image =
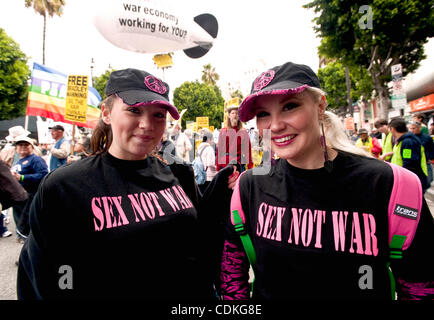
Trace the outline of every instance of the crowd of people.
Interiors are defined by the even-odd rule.
[[[434,159],[434,131],[431,130],[431,134],[426,125],[422,122],[423,118],[421,115],[414,115],[411,121],[407,121],[401,117],[396,117],[388,121],[384,119],[377,119],[369,136],[368,130],[364,128],[358,130],[358,135],[353,138],[355,145],[363,149],[376,158],[388,162],[396,164],[409,170],[416,174],[419,178],[424,192],[430,187],[433,180],[432,163]]]
[[[26,199],[15,201],[13,205],[6,207],[3,204],[0,227],[2,231],[1,237],[7,237],[12,236],[12,232],[6,228],[12,214],[16,227],[17,242],[23,244],[30,231],[28,213],[33,199],[42,180],[48,173],[65,164],[81,159],[85,156],[90,155],[90,138],[86,136],[78,138],[71,151],[71,141],[64,139],[64,127],[58,124],[49,128],[53,140],[52,144],[43,143],[38,144],[36,139],[30,138],[30,132],[25,129],[21,126],[16,126],[9,128],[9,135],[5,137],[6,143],[0,151],[0,160],[4,168],[8,168],[8,179],[11,175],[27,193]]]
[[[373,135],[361,128],[356,139],[350,140],[338,116],[326,110],[327,101],[316,74],[307,66],[289,62],[265,71],[254,80],[250,94],[239,105],[226,108],[227,121],[220,130],[182,131],[179,112],[169,101],[169,85],[146,71],[127,69],[112,72],[106,87],[106,97],[101,103],[101,118],[91,136],[82,136],[71,143],[64,138],[64,127],[58,123],[50,128],[54,143],[41,149],[23,128],[11,128],[8,143],[0,153],[2,175],[11,180],[10,190],[1,190],[3,210],[12,206],[18,240],[24,242],[18,265],[18,299],[139,299],[196,301],[200,300],[365,299],[389,299],[393,279],[397,279],[396,291],[401,299],[434,297],[432,264],[426,262],[426,252],[430,252],[433,242],[433,219],[423,196],[432,181],[431,161],[434,157],[434,139],[422,132],[423,124],[416,120],[408,123],[402,118],[376,121]],[[416,197],[398,204],[411,209],[413,216],[404,216],[402,224],[409,223],[409,236],[401,245],[403,260],[389,261],[391,228],[387,218],[396,184],[395,171],[405,175],[408,170],[416,175],[407,175],[406,186],[413,186]],[[73,271],[72,283],[59,284],[59,270],[65,266]],[[192,165],[198,157],[207,178],[199,183]],[[257,175],[253,169],[265,163],[273,163],[269,172]],[[254,118],[257,128],[248,131],[242,124]],[[246,235],[250,240],[255,255],[254,260],[245,245]],[[370,273],[364,279],[360,267],[368,267]],[[7,204],[3,194],[15,194]],[[252,286],[249,270],[254,270],[255,280]],[[12,235],[2,224],[3,236]],[[168,113],[175,121],[169,123]]]

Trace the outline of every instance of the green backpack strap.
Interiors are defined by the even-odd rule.
[[[250,237],[247,232],[244,224],[237,210],[233,210],[232,213],[234,224],[234,226],[235,230],[240,237],[241,240],[245,251],[249,261],[252,266],[253,267],[256,263],[256,254],[251,240]]]
[[[244,224],[237,210],[233,210],[232,212],[232,216],[235,230],[240,237],[242,243],[250,264],[251,265],[253,270],[253,275],[255,269],[254,267],[256,263],[256,254],[250,237],[248,234]],[[250,295],[252,295],[253,291],[253,286],[255,279],[253,278],[250,289]]]
[[[412,172],[394,164],[388,163],[393,171],[394,179],[392,191],[390,197],[388,209],[389,249],[389,258],[387,263],[391,286],[391,298],[395,301],[396,291],[395,293],[396,285],[395,278],[390,267],[392,262],[403,258],[403,253],[411,244],[414,238],[417,227],[421,214],[423,197],[421,184],[419,178]]]
[[[391,241],[389,245],[390,250],[389,257],[390,260],[387,264],[388,271],[391,285],[391,296],[392,300],[395,300],[396,284],[395,278],[392,271],[390,267],[391,262],[390,261],[398,259],[402,259],[403,252],[402,251],[403,246],[407,237],[402,235],[393,235]]]

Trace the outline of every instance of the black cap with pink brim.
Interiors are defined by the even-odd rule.
[[[156,77],[145,71],[129,68],[128,69],[113,71],[110,75],[105,91],[107,96],[115,94],[122,99],[125,104],[134,106],[155,104],[165,108],[176,121],[180,116],[177,109],[169,101],[169,85]]]
[[[320,88],[320,83],[318,78],[311,68],[305,65],[297,64],[290,62],[284,64],[273,68],[264,72],[253,81],[250,95],[244,99],[239,108],[239,117],[242,122],[247,122],[256,116],[253,109],[254,103],[258,96],[267,95],[276,95],[295,94],[303,91],[309,87],[313,87]]]

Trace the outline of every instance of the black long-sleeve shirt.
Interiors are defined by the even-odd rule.
[[[43,180],[34,200],[30,214],[31,233],[21,252],[18,273],[18,299],[134,299],[192,301],[213,299],[214,295],[205,260],[207,240],[203,238],[207,231],[200,228],[198,195],[191,166],[181,164],[166,165],[156,158],[152,157],[139,161],[120,160],[106,153],[64,166],[51,173]]]

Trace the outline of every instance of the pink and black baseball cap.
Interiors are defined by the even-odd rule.
[[[263,95],[276,95],[295,94],[303,91],[309,87],[313,87],[320,88],[320,82],[317,76],[310,67],[301,64],[297,64],[290,62],[284,64],[273,68],[264,72],[255,79],[252,85],[250,95],[244,99],[239,108],[239,117],[242,122],[247,122],[256,116],[253,106],[254,106],[256,98]]]
[[[180,117],[177,108],[169,103],[169,88],[168,84],[147,72],[131,68],[113,71],[110,75],[105,91],[107,96],[115,94],[122,99],[125,104],[138,106],[155,104],[163,107],[168,110],[169,114],[177,121]]]

